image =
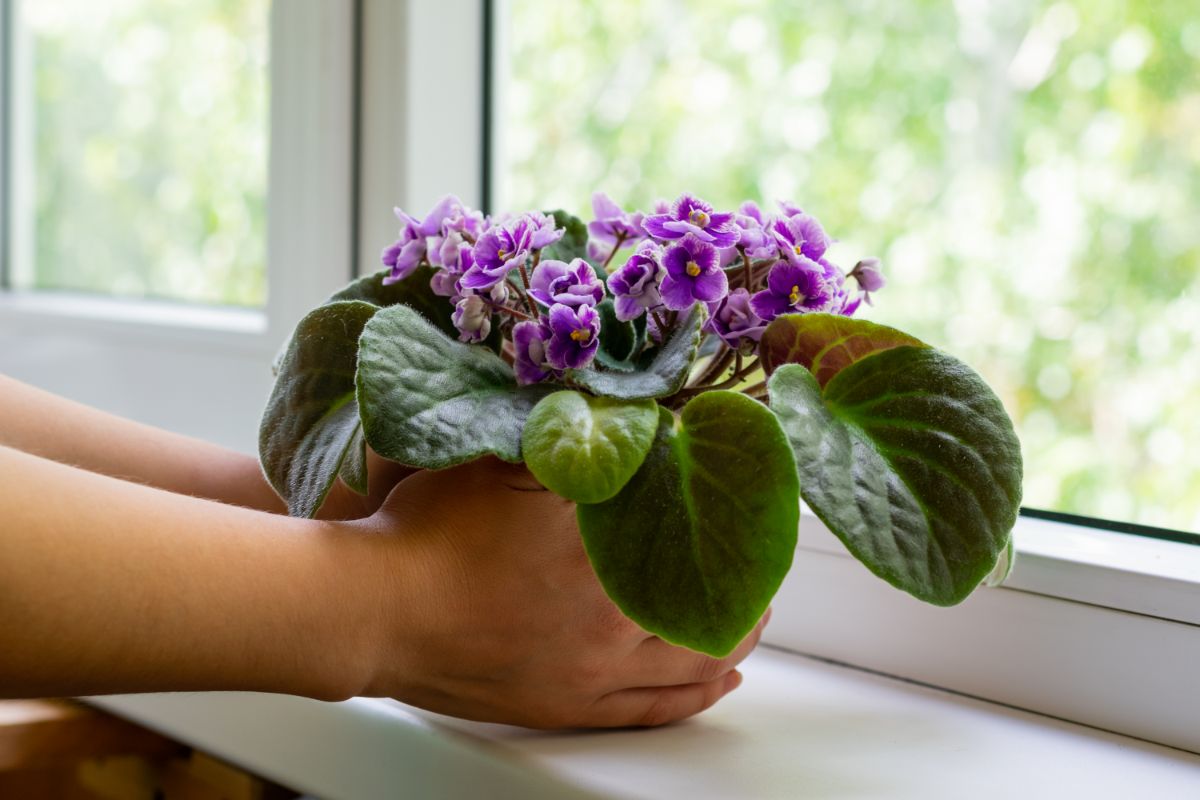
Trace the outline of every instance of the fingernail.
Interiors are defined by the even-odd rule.
[[[768,607],[762,619],[762,623],[764,627],[768,624],[771,618],[773,611],[773,607]]]
[[[743,678],[742,674],[736,669],[728,673],[725,680],[725,693],[731,692],[738,688],[742,684]]]

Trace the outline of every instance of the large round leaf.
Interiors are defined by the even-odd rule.
[[[658,425],[658,405],[652,400],[624,400],[591,396],[568,390],[556,392],[541,400],[527,419],[522,438],[522,449],[526,464],[535,477],[547,488],[565,498],[579,503],[598,503],[612,498],[635,473],[649,450]]]
[[[787,438],[773,414],[759,403],[735,392],[715,391],[700,395],[685,406],[680,419],[661,407],[656,437],[639,471],[613,499],[596,505],[578,505],[578,521],[588,555],[605,591],[625,614],[648,631],[670,642],[719,657],[728,654],[751,631],[767,607],[792,563],[799,518],[799,489],[794,459]]]
[[[804,500],[856,557],[881,578],[925,601],[939,605],[958,604],[990,573],[1008,542],[1020,502],[1022,466],[1019,444],[1007,414],[985,382],[965,364],[935,349],[903,346],[877,353],[841,369],[822,389],[810,371],[798,365],[782,365],[769,380],[771,407],[780,420],[795,451]]]
[[[781,315],[768,325],[760,341],[759,353],[768,376],[784,363],[797,363],[809,368],[822,387],[839,371],[855,362],[880,351],[900,346],[925,347],[923,342],[894,328],[838,315],[822,313]]]
[[[453,466],[489,453],[511,462],[521,461],[520,440],[525,419],[536,403],[552,389],[543,385],[518,387],[510,367],[489,349],[452,340],[409,306],[397,305],[380,310],[366,326],[360,341],[357,393],[366,441],[380,456],[415,467],[435,469]]]
[[[697,354],[702,328],[707,316],[704,306],[698,303],[681,321],[663,344],[651,351],[645,363],[636,365],[634,371],[600,371],[593,369],[569,370],[569,377],[581,386],[596,394],[627,399],[659,398],[674,394],[684,385]]]
[[[380,309],[376,306],[362,301],[340,301],[316,308],[300,322],[280,360],[275,383],[259,429],[259,454],[268,481],[286,502],[290,515],[312,517],[322,504],[346,460],[358,458],[353,451],[362,446],[358,438],[359,417],[355,394],[355,370],[359,336],[368,320]],[[348,470],[353,481],[359,470]],[[365,470],[360,481],[365,484]]]

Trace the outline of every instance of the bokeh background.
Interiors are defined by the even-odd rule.
[[[1018,425],[1026,456],[1026,505],[1184,530],[1200,531],[1200,17],[1194,0],[925,0],[639,2],[635,0],[511,0],[497,5],[496,206],[502,209],[565,207],[585,217],[597,188],[636,208],[690,189],[724,209],[746,200],[795,199],[841,240],[832,255],[847,268],[865,254],[882,257],[890,283],[865,315],[911,332],[968,360],[994,385]],[[35,143],[27,187],[35,204],[34,270],[18,279],[29,287],[258,307],[265,298],[267,0],[54,0],[22,3],[34,115],[23,123]]]
[[[690,189],[725,210],[744,200],[792,199],[817,216],[840,242],[832,256],[847,268],[864,255],[881,256],[890,282],[866,317],[902,328],[971,362],[997,390],[1018,425],[1026,461],[1025,505],[1184,530],[1200,530],[1200,13],[1194,0],[975,0],[792,2],[785,0],[708,0],[704,3],[573,0],[512,0],[499,20],[506,73],[498,82],[499,189],[502,208],[563,207],[584,215],[595,188],[637,208]]]

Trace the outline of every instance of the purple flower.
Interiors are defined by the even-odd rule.
[[[624,265],[612,273],[608,279],[608,287],[615,299],[614,304],[617,318],[622,321],[631,320],[662,304],[660,289],[666,271],[662,264],[662,247],[655,242],[644,242]]]
[[[662,281],[661,292],[663,303],[668,309],[681,310],[689,309],[697,300],[708,303],[716,302],[725,296],[728,290],[727,278],[720,266],[716,247],[689,233],[679,242],[668,247],[663,257],[666,274]]]
[[[491,331],[492,321],[492,308],[483,297],[472,295],[459,300],[452,315],[452,322],[459,331],[459,339],[464,342],[477,343],[485,340]]]
[[[438,236],[431,238],[428,244],[431,265],[454,269],[459,272],[465,271],[465,267],[459,267],[459,258],[463,245],[473,245],[482,234],[485,228],[485,220],[482,212],[472,210],[460,205],[447,217],[443,220]]]
[[[705,330],[714,334],[731,347],[737,347],[740,339],[747,338],[756,341],[760,339],[767,323],[756,314],[751,305],[751,296],[745,288],[738,288],[717,303],[710,306],[711,316],[705,324]]]
[[[600,325],[599,313],[592,306],[582,305],[574,308],[563,304],[555,304],[548,310],[550,337],[546,349],[546,361],[555,369],[580,369],[592,361],[598,348]]]
[[[541,261],[530,278],[529,295],[544,305],[549,306],[558,303],[570,306],[587,305],[597,305],[604,297],[604,284],[600,281],[591,265],[581,258],[576,258],[569,264],[556,260]]]
[[[587,225],[590,236],[597,241],[615,246],[618,241],[626,245],[645,237],[642,224],[645,215],[641,212],[626,212],[603,192],[595,192],[592,197],[592,205],[595,219]]]
[[[737,228],[732,221],[733,213],[716,213],[711,205],[690,195],[684,194],[672,205],[669,212],[647,216],[643,223],[644,229],[652,236],[665,240],[677,240],[689,234],[718,248],[726,248],[735,245],[738,240]]]
[[[861,299],[865,300],[868,304],[872,304],[870,294],[883,288],[886,282],[881,270],[881,264],[878,258],[871,257],[860,260],[848,275],[856,280],[862,292]]]
[[[462,208],[461,203],[456,197],[449,195],[440,200],[424,219],[420,221],[398,208],[393,209],[395,214],[402,224],[399,238],[381,253],[381,262],[391,269],[390,274],[384,278],[383,283],[387,285],[403,280],[415,270],[426,254],[427,238],[437,234],[444,219],[452,213],[455,208]]]
[[[509,271],[523,265],[532,251],[540,249],[558,240],[565,233],[565,229],[555,229],[553,219],[539,212],[530,212],[500,225],[496,225],[484,232],[474,246],[475,265],[463,275],[462,286],[469,289],[486,289],[505,279]]]
[[[474,265],[474,258],[471,246],[463,243],[460,247],[458,256],[450,260],[450,264],[436,271],[430,280],[430,286],[433,292],[437,295],[450,298],[452,303],[456,303],[461,299],[462,293],[458,285],[463,273]]]
[[[586,246],[586,257],[593,263],[602,265],[607,264],[614,252],[612,245],[597,241],[593,239],[589,239]]]
[[[514,369],[517,381],[521,385],[537,383],[553,376],[554,371],[547,361],[547,342],[551,335],[549,327],[543,322],[530,320],[520,322],[513,327],[512,336],[514,347]]]
[[[782,253],[790,262],[799,264],[801,259],[817,260],[822,258],[832,242],[816,218],[803,212],[789,204],[782,204],[786,215],[777,219],[771,224],[771,230]]]
[[[840,271],[828,262],[824,265],[801,256],[802,261],[798,263],[782,260],[775,263],[768,274],[766,289],[753,295],[751,299],[751,308],[762,320],[769,321],[782,314],[821,311],[839,313],[844,303],[844,298],[836,276]],[[833,268],[833,273],[827,272],[826,265]]]

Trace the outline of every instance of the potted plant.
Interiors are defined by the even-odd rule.
[[[955,605],[1011,557],[1010,538],[1021,495],[1021,454],[1010,419],[988,385],[964,363],[900,331],[851,317],[885,283],[876,259],[861,260],[848,274],[825,257],[831,241],[815,217],[786,202],[772,215],[747,202],[736,212],[720,212],[689,194],[648,214],[627,211],[598,193],[589,225],[559,210],[489,218],[448,196],[421,220],[397,209],[401,237],[383,252],[384,270],[349,284],[303,318],[276,364],[276,382],[260,428],[260,455],[265,472],[294,515],[313,516],[337,479],[365,493],[367,444],[381,456],[416,468],[441,469],[488,455],[525,464],[548,489],[574,502],[586,552],[603,587],[623,613],[662,639],[716,656],[727,654],[756,624],[791,566],[802,500],[871,572],[923,601]]]

